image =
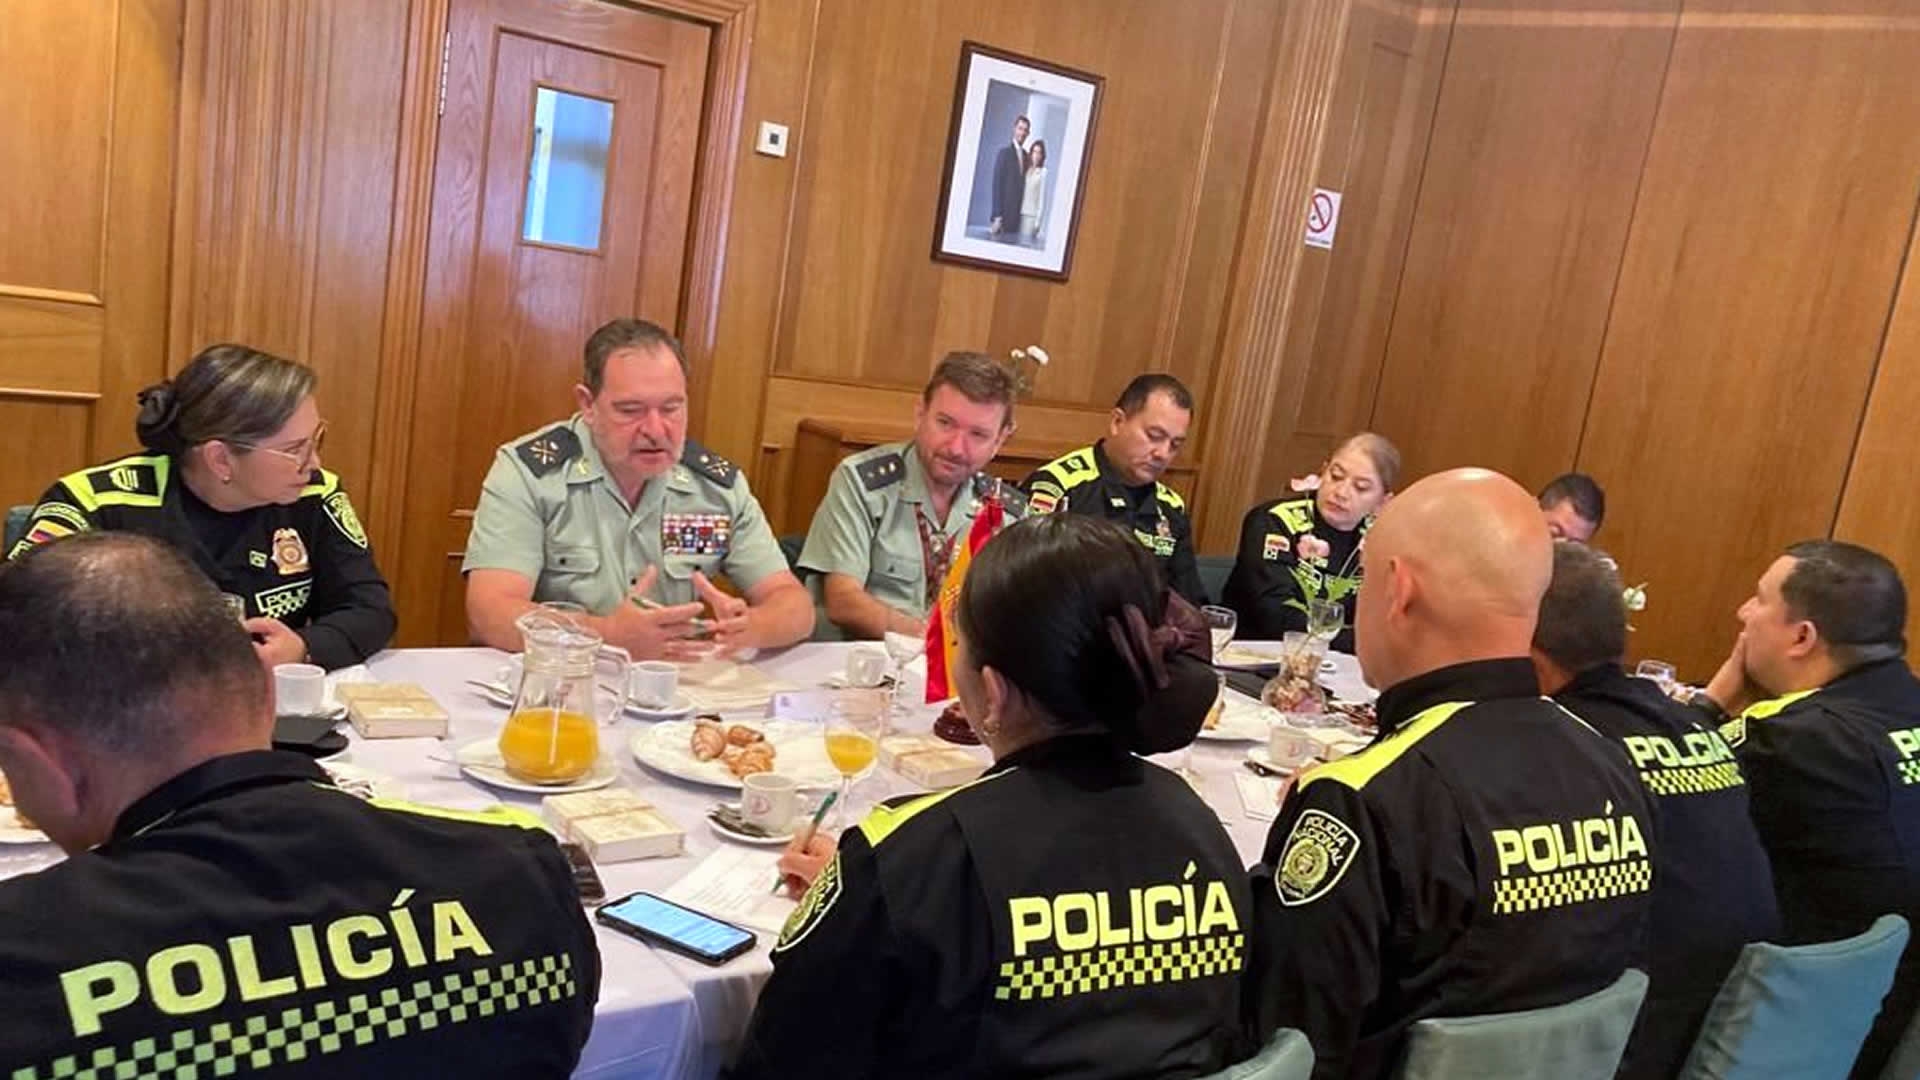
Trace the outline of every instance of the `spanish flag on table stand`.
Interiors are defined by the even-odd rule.
[[[973,522],[963,548],[954,556],[936,599],[927,627],[927,669],[925,702],[930,704],[954,697],[949,678],[954,660],[956,614],[958,597],[973,555],[1004,525],[1005,513],[999,493],[995,490],[984,497],[982,507]]]

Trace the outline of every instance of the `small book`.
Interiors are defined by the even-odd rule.
[[[985,771],[986,763],[980,757],[932,735],[901,734],[883,738],[879,745],[879,758],[883,764],[911,782],[932,790],[940,790],[958,786],[978,778]]]
[[[545,797],[541,812],[548,825],[564,840],[579,844],[597,864],[673,856],[684,852],[685,831],[631,789],[613,788]]]
[[[424,688],[412,683],[343,683],[336,686],[335,695],[346,705],[350,721],[363,739],[424,737],[440,738],[448,734],[449,714]]]

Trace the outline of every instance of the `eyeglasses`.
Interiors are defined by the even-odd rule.
[[[241,441],[234,440],[229,444],[251,450],[265,452],[287,459],[299,470],[308,470],[315,464],[321,451],[327,430],[327,423],[323,420],[316,428],[314,434],[304,441],[304,448],[295,450],[284,449]]]

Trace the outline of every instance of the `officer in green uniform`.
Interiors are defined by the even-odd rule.
[[[827,617],[849,638],[878,639],[887,631],[918,635],[924,632],[927,615],[958,545],[964,543],[986,495],[997,492],[1012,518],[1024,508],[1025,496],[982,472],[1013,430],[1014,383],[1009,371],[982,353],[954,352],[937,366],[915,410],[914,441],[883,445],[847,457],[834,471],[825,498],[815,515],[798,566],[819,577]]]
[[[96,530],[128,530],[164,539],[188,555],[220,587],[233,614],[244,622],[265,665],[308,661],[330,669],[359,663],[385,647],[397,625],[387,584],[375,562],[366,533],[338,476],[318,467],[326,429],[312,396],[316,377],[307,367],[242,345],[215,345],[199,353],[173,380],[143,390],[135,432],[149,451],[78,471],[55,482],[42,496],[10,558],[60,537]]]
[[[216,590],[179,551],[151,537],[103,531],[41,547],[0,568],[0,633],[9,657],[0,667],[0,762],[19,808],[71,856],[48,869],[0,883],[0,1068],[10,1080],[129,1077],[566,1077],[575,1066],[591,1025],[600,976],[598,954],[560,849],[535,818],[515,809],[472,814],[347,794],[308,757],[268,749],[273,720],[270,681]]]
[[[1894,564],[1873,551],[1841,541],[1812,540],[1794,544],[1769,566],[1738,613],[1743,627],[1738,643],[1697,702],[1716,720],[1737,754],[1751,790],[1752,817],[1771,858],[1786,941],[1793,944],[1829,941],[1861,933],[1880,915],[1894,913],[1920,926],[1920,684],[1905,660],[1906,590]],[[1909,947],[1853,1071],[1857,1077],[1877,1077],[1920,1002],[1920,950]]]
[[[1352,620],[1360,575],[1358,550],[1374,515],[1390,496],[1398,480],[1400,457],[1397,448],[1382,436],[1365,432],[1348,438],[1328,459],[1318,474],[1293,482],[1293,495],[1256,506],[1245,515],[1235,565],[1223,589],[1222,604],[1238,613],[1238,635],[1249,640],[1278,640],[1288,632],[1307,630],[1306,601],[1320,598],[1340,604],[1344,626],[1331,642],[1336,651],[1353,652]]]
[[[732,1077],[812,1077],[1199,1076],[1213,1074],[1247,1054],[1238,1019],[1249,900],[1240,860],[1215,815],[1183,780],[1138,756],[1188,744],[1218,691],[1204,622],[1158,582],[1149,556],[1120,527],[1075,515],[1024,520],[1000,533],[975,556],[960,597],[954,680],[968,719],[996,759],[984,778],[953,791],[889,801],[846,832],[786,924]]]
[[[1168,584],[1194,605],[1210,603],[1198,572],[1190,519],[1183,496],[1159,480],[1184,445],[1192,416],[1192,394],[1176,379],[1166,374],[1145,374],[1132,380],[1114,404],[1107,437],[1063,456],[1031,473],[1020,485],[1028,494],[1030,511],[1038,514],[1066,511],[1106,518],[1132,530],[1137,540],[1152,553]]]
[[[1290,1026],[1306,1033],[1316,1053],[1316,1078],[1389,1076],[1411,1024],[1423,1018],[1508,1012],[1563,1003],[1604,988],[1643,959],[1657,841],[1649,798],[1620,748],[1542,696],[1528,655],[1538,610],[1551,573],[1551,541],[1532,497],[1511,479],[1483,470],[1457,470],[1416,482],[1385,508],[1368,536],[1356,639],[1367,680],[1387,688],[1378,701],[1379,734],[1365,751],[1304,773],[1284,802],[1253,875],[1256,931],[1249,1004],[1256,1037]]]
[[[811,598],[790,571],[747,480],[733,464],[687,440],[686,361],[678,341],[654,323],[620,318],[598,329],[586,345],[583,383],[575,388],[579,414],[501,447],[483,485],[465,555],[466,611],[473,640],[512,651],[521,647],[515,620],[538,602],[563,601],[584,607],[588,624],[637,658],[687,655],[688,637],[708,632],[727,649],[782,646],[806,638],[814,625]],[[723,593],[711,580],[723,573],[745,596]],[[696,619],[704,603],[712,619]]]

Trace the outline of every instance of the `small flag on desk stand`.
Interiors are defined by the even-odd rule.
[[[985,495],[961,550],[955,554],[938,594],[927,627],[927,670],[925,702],[929,704],[947,700],[955,695],[949,682],[954,658],[957,603],[966,572],[975,553],[1003,527],[1006,517],[1000,482],[996,481]]]

